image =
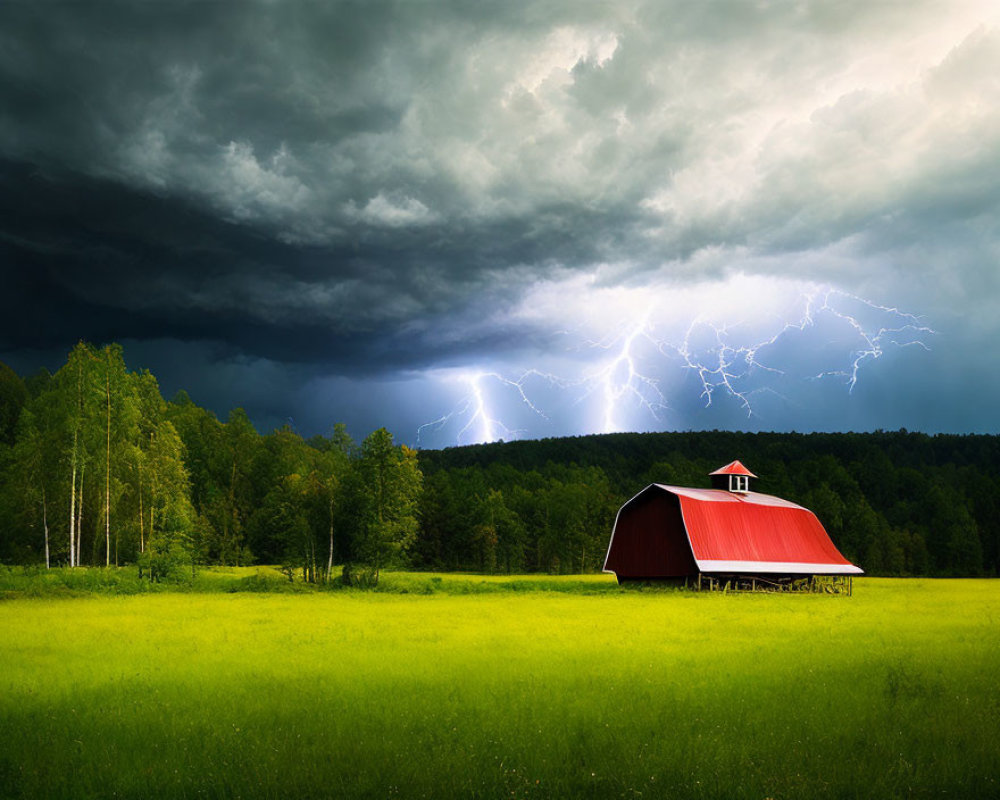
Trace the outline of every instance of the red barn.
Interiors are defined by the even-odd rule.
[[[697,580],[701,586],[701,575],[709,579],[709,585],[732,582],[736,586],[759,581],[780,585],[815,576],[850,576],[863,574],[862,570],[842,557],[814,513],[789,501],[750,490],[750,480],[757,478],[737,460],[711,474],[713,489],[699,489],[657,484],[648,486],[622,506],[617,515],[604,567],[622,580]]]

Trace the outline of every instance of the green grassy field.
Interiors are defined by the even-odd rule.
[[[590,797],[799,798],[1000,796],[1000,584],[990,581],[858,580],[854,596],[697,594],[671,591],[619,591],[608,577],[489,579],[473,576],[395,575],[394,592],[289,594],[212,591],[121,596],[33,598],[14,588],[0,606],[0,797]],[[200,581],[242,581],[254,574],[224,573]]]

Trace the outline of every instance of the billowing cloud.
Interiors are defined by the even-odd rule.
[[[249,388],[250,375],[287,375],[260,385],[286,388],[291,405],[345,418],[371,405],[371,385],[420,386],[362,424],[413,425],[448,414],[449,376],[501,373],[508,382],[533,369],[571,383],[599,366],[598,352],[570,342],[571,334],[598,339],[634,318],[635,308],[614,298],[646,296],[658,310],[658,341],[677,344],[675,327],[700,318],[745,328],[747,343],[794,319],[774,298],[806,296],[822,287],[918,318],[936,333],[924,343],[936,354],[907,352],[900,392],[926,392],[939,413],[894,414],[891,393],[816,401],[815,384],[781,385],[787,407],[758,423],[812,428],[910,425],[952,430],[994,428],[960,386],[943,387],[919,363],[962,373],[978,395],[997,389],[969,348],[1000,335],[1000,185],[992,179],[1000,154],[1000,13],[988,2],[766,2],[581,4],[555,0],[485,7],[458,3],[234,3],[5,5],[0,11],[0,266],[4,276],[0,356],[24,369],[32,359],[55,361],[77,338],[126,339],[165,370],[169,341],[186,350],[194,398],[201,376],[240,364],[230,398],[213,383],[213,403],[252,405],[269,425],[280,402]],[[738,399],[705,412],[697,380],[690,404],[664,372],[655,383],[673,411],[650,426],[747,425]],[[602,428],[583,413],[565,432]],[[725,320],[719,320],[721,295],[736,291]],[[887,355],[866,374],[894,374]],[[800,354],[788,352],[781,370],[804,365]],[[853,359],[854,344],[844,340],[839,357]]]

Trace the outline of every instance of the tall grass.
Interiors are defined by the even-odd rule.
[[[472,585],[496,583],[502,590],[471,594],[330,593],[303,595],[227,593],[0,601],[0,797],[662,797],[737,798],[998,796],[1000,707],[994,683],[1000,671],[1000,593],[991,581],[858,580],[853,598],[805,595],[729,595],[605,590],[601,578],[586,578],[573,590],[512,591],[503,580],[465,576]],[[400,577],[419,589],[436,576]]]
[[[170,581],[154,582],[140,576],[136,568],[75,568],[7,567],[0,564],[0,599],[56,597],[77,597],[94,594],[113,595],[188,592],[202,593],[231,592],[305,593],[346,590],[336,569],[334,579],[329,585],[304,583],[299,576],[291,580],[273,566],[199,568],[191,573],[181,573]],[[464,573],[436,573],[406,572],[384,572],[375,592],[430,594],[441,592],[453,594],[470,594],[525,591],[554,591],[578,593],[617,592],[619,588],[614,577],[609,575],[488,575]]]

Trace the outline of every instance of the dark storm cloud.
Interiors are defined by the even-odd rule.
[[[510,222],[493,225],[488,237],[511,246],[477,246],[468,232],[455,231],[444,250],[432,242],[410,250],[406,235],[368,242],[363,246],[310,246],[281,242],[247,227],[221,220],[184,201],[126,189],[110,181],[20,164],[0,163],[0,214],[5,230],[0,245],[7,283],[0,304],[7,322],[0,334],[0,349],[56,346],[79,337],[81,329],[96,341],[129,338],[217,339],[249,352],[280,361],[315,361],[338,370],[367,372],[379,368],[423,367],[431,360],[492,345],[495,333],[487,331],[457,338],[428,333],[419,343],[406,333],[432,326],[431,314],[484,282],[475,265],[497,270],[502,263],[539,263],[548,254],[525,226]],[[469,270],[450,276],[446,259],[459,257]],[[501,286],[491,288],[492,304],[505,295]]]
[[[4,281],[0,352],[63,351],[77,339],[128,339],[162,359],[166,342],[186,342],[191,375],[236,362],[247,376],[253,364],[283,365],[300,385],[318,375],[386,376],[547,350],[566,325],[526,307],[536,285],[564,286],[565,309],[586,306],[568,287],[671,287],[747,274],[834,284],[933,316],[996,332],[1000,187],[991,177],[1000,158],[1000,19],[989,3],[570,3],[514,3],[6,3],[0,10],[0,263]]]

